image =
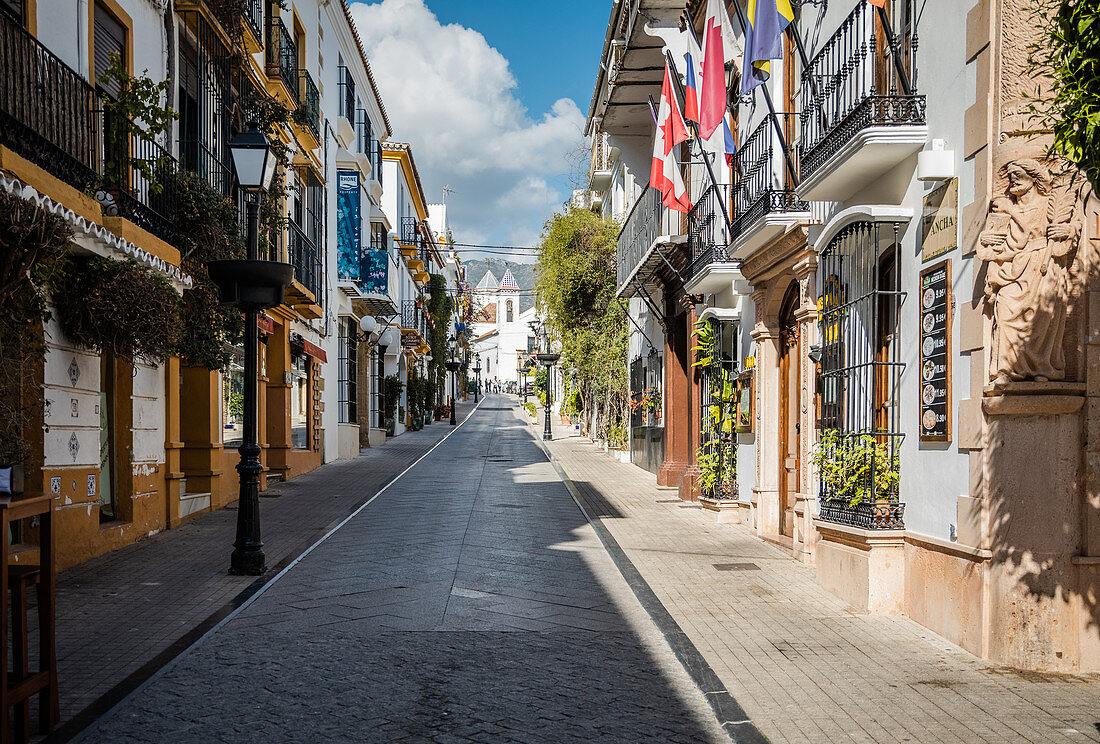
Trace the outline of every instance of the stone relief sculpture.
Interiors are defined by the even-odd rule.
[[[1035,159],[1026,158],[1009,162],[1003,171],[1007,177],[1006,195],[993,200],[979,243],[978,257],[988,263],[985,294],[993,309],[993,335],[988,377],[998,386],[1011,381],[1032,381],[1064,380],[1066,364],[1063,348],[1069,292],[1069,268],[1077,255],[1083,227],[1084,180],[1076,170],[1056,178],[1049,165]]]

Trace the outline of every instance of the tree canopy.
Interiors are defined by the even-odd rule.
[[[1037,0],[1037,17],[1043,25],[1040,40],[1030,47],[1029,60],[1033,73],[1044,84],[1031,104],[1031,111],[1041,125],[1053,132],[1052,150],[1080,167],[1094,188],[1100,181],[1100,60],[1100,5],[1093,0]]]
[[[568,208],[555,214],[546,224],[540,240],[536,287],[538,305],[562,348],[562,367],[569,373],[573,371],[570,384],[581,393],[586,421],[595,413],[600,417],[597,425],[603,432],[625,420],[628,397],[627,364],[628,325],[622,303],[615,298],[617,224],[586,209]]]

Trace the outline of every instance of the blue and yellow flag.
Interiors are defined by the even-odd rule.
[[[741,86],[741,93],[745,95],[770,77],[770,64],[768,60],[775,59],[782,59],[782,36],[785,29],[794,19],[794,14],[789,0],[748,0],[748,21]]]

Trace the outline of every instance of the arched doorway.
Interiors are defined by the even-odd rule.
[[[799,289],[797,281],[792,281],[785,294],[779,317],[779,393],[780,399],[779,422],[779,533],[786,536],[793,536],[795,521],[794,509],[799,488],[802,459],[800,429],[800,340],[799,325],[795,316],[799,305]]]

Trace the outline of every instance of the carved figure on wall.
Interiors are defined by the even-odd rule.
[[[984,231],[980,235],[978,257],[988,263],[985,294],[993,309],[993,336],[988,377],[998,385],[1013,381],[1033,381],[1064,380],[1066,367],[1063,347],[1069,291],[1069,268],[1077,254],[1083,226],[1084,181],[1076,171],[1062,178],[1066,183],[1059,187],[1049,166],[1037,160],[1028,158],[1011,162],[1004,168],[1007,179],[1006,195],[993,200]]]

